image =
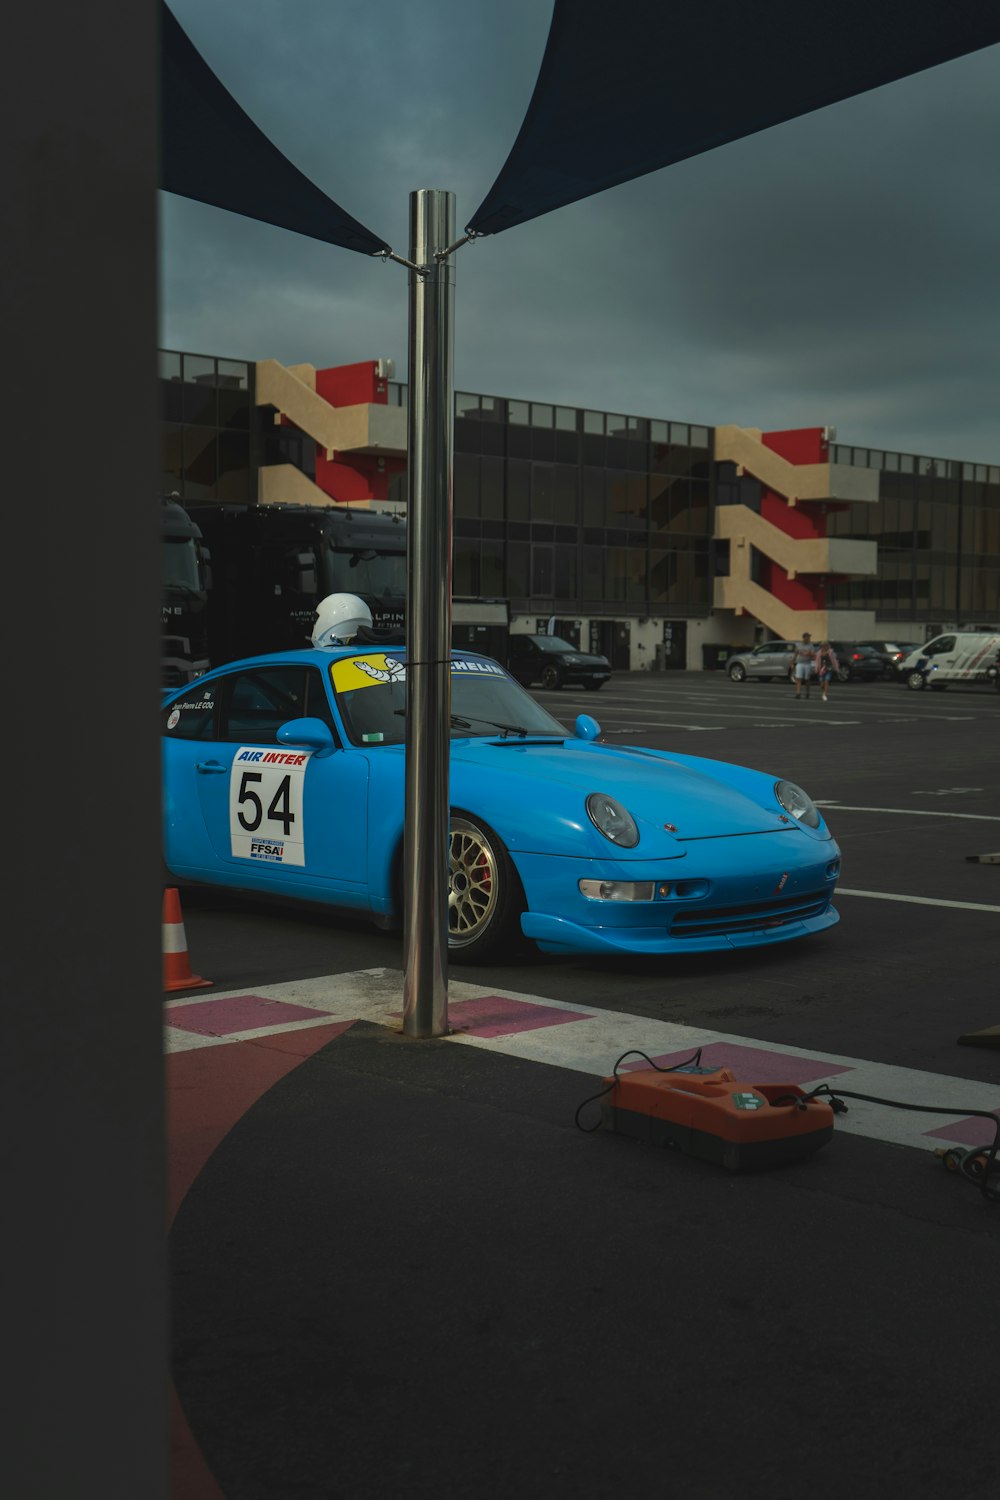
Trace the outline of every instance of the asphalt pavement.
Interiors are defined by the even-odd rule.
[[[409,1496],[610,1496],[650,1488],[684,1496],[959,1497],[995,1496],[1000,1470],[991,1406],[1000,1210],[926,1151],[836,1129],[832,1142],[804,1163],[746,1175],[575,1123],[575,1112],[613,1063],[560,1065],[514,1051],[501,1026],[480,1025],[474,1039],[404,1040],[392,1015],[402,962],[401,938],[324,915],[184,891],[184,916],[193,965],[213,988],[172,997],[168,1017],[182,1035],[169,1057],[177,1500]],[[1000,846],[996,694],[911,695],[887,685],[850,685],[831,695],[837,723],[785,698],[782,685],[730,684],[717,676],[636,674],[583,701],[545,696],[558,717],[596,711],[607,733],[759,766],[801,781],[825,809],[844,852],[842,922],[826,935],[747,955],[617,963],[544,958],[489,971],[452,968],[452,982],[522,995],[549,1009],[599,1008],[611,1038],[666,1023],[822,1057],[836,1055],[940,1076],[944,1090],[1000,1085],[997,1050],[957,1045],[958,1034],[1000,1023],[996,969],[1000,867],[969,863],[969,854]],[[327,1015],[310,1014],[308,985],[326,975],[340,997]],[[380,1025],[361,1001],[372,983],[386,988]],[[592,1023],[580,1019],[537,1034],[577,1036]]]

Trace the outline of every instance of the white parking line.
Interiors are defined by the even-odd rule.
[[[719,725],[712,726],[674,721],[665,721],[657,720],[656,729],[681,729],[689,731],[713,731],[722,732],[727,726]],[[627,726],[623,728],[606,729],[602,728],[602,732],[605,736],[648,732],[651,726],[647,724],[639,726]]]
[[[1000,913],[1000,905],[994,905],[937,898],[926,898],[917,896],[852,889],[838,886],[835,894],[837,898],[843,895],[939,907]]]
[[[843,804],[831,799],[813,799],[817,806],[831,809],[836,812],[849,811],[910,816],[943,817],[958,819],[980,821],[1000,821],[1000,816],[947,811],[942,809],[904,809],[880,807],[867,807]]]
[[[758,708],[749,708],[743,712],[717,710],[701,701],[695,706],[702,715],[753,723],[755,727],[783,727],[789,723],[854,725],[863,722],[857,719],[843,720],[810,708],[802,709],[789,708],[769,710]],[[679,705],[667,705],[647,710],[642,709],[647,726],[668,727],[675,721],[671,718],[663,719],[663,715],[675,715],[684,709]],[[612,709],[610,713],[601,715],[599,721],[603,723],[613,722],[616,710]],[[633,718],[637,711],[636,704],[622,707],[622,712],[628,712]],[[760,713],[774,713],[772,723],[760,719]],[[729,726],[719,725],[711,727],[724,728]]]

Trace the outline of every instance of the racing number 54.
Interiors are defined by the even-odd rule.
[[[249,789],[251,784],[259,783],[264,779],[261,772],[243,771],[238,794],[238,821],[247,832],[254,832],[259,828],[264,816],[263,804],[256,792]],[[267,810],[267,818],[281,823],[284,835],[288,837],[296,816],[290,810],[290,774],[284,774]],[[249,819],[242,809],[248,802],[253,807],[253,813]]]

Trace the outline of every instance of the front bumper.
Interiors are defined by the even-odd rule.
[[[583,927],[563,919],[530,912],[522,915],[521,924],[524,935],[536,943],[542,951],[552,953],[683,954],[745,949],[776,944],[822,931],[840,921],[837,910],[827,903],[825,910],[815,917],[726,934],[705,934],[690,938],[675,938],[661,928],[619,928]]]
[[[522,932],[544,951],[568,953],[694,953],[760,947],[818,933],[838,923],[840,915],[831,904],[839,874],[840,852],[832,838],[813,838],[797,829],[784,833],[691,841],[683,859],[652,861],[592,861],[530,855],[516,859],[529,906],[521,920]],[[651,902],[600,901],[584,898],[577,885],[581,877],[607,881],[653,881],[658,894]]]

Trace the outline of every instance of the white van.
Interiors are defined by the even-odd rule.
[[[938,636],[910,653],[897,668],[900,676],[910,690],[922,690],[925,686],[942,691],[949,682],[990,682],[987,669],[996,662],[1000,651],[1000,633],[951,632]]]

